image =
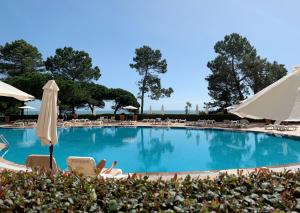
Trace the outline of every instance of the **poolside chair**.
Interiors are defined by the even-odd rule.
[[[20,121],[16,121],[11,125],[14,127],[23,127],[21,128],[25,127],[25,126],[24,122]]]
[[[239,123],[240,123],[241,127],[244,128],[249,127],[247,126],[251,123],[246,119],[241,119]]]
[[[230,127],[231,121],[229,120],[225,120],[223,121],[224,127]]]
[[[171,125],[171,123],[169,119],[164,119],[166,120],[161,121],[161,125],[166,125],[167,126]]]
[[[93,120],[95,121],[91,121],[91,125],[98,126],[102,126],[103,125],[103,121],[101,120]]]
[[[160,125],[162,123],[162,119],[161,118],[157,118],[153,121],[155,122],[151,124],[157,125]]]
[[[120,115],[120,124],[123,125],[125,120],[125,115]]]
[[[269,124],[265,126],[265,130],[275,130],[282,129],[282,126],[280,125],[281,121],[275,121],[274,124]]]
[[[21,171],[31,171],[31,169],[26,167],[26,166],[13,163],[4,159],[1,156],[0,159],[0,171],[3,170],[9,170],[18,172]]]
[[[108,121],[108,122],[113,123],[117,122],[116,121],[115,116],[111,116],[109,120]]]
[[[29,127],[36,127],[36,125],[37,123],[33,121],[29,121],[31,122],[28,122],[26,126]]]
[[[113,165],[109,168],[104,168],[106,161],[107,160],[103,160],[98,164],[97,168],[94,158],[90,157],[81,157],[70,156],[67,160],[68,170],[76,172],[85,176],[100,176],[104,175],[113,177],[122,174],[122,170],[120,169],[116,169],[112,168],[116,165]]]
[[[46,171],[50,170],[50,156],[48,155],[29,155],[27,158],[26,163],[26,167],[28,167],[32,169],[32,170],[41,171]],[[52,171],[53,173],[57,173],[59,170],[59,169],[56,162],[55,158],[53,156],[52,163]]]
[[[297,130],[298,127],[294,125],[287,125],[286,128],[286,130],[290,131],[294,131]]]
[[[138,116],[137,115],[133,115],[132,118],[132,120],[130,120],[126,121],[126,124],[129,125],[134,125],[138,122],[137,121]]]
[[[188,120],[184,119],[179,119],[178,122],[180,123],[184,123]]]

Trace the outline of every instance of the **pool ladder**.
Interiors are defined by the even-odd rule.
[[[3,135],[0,135],[0,143],[2,143],[6,145],[6,147],[2,150],[0,150],[0,156],[4,157],[8,151],[9,143]]]

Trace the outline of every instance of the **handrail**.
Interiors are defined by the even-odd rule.
[[[9,145],[9,143],[3,135],[0,135],[0,142],[1,142],[7,145],[8,147]]]

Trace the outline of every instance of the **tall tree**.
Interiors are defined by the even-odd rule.
[[[133,59],[134,63],[130,64],[130,67],[136,70],[142,78],[138,83],[139,88],[139,92],[138,96],[141,100],[141,114],[143,114],[144,102],[145,95],[147,92],[152,100],[157,100],[163,97],[170,97],[173,92],[173,88],[161,88],[161,80],[158,75],[163,74],[167,72],[167,63],[165,59],[162,59],[162,56],[160,50],[154,50],[147,46],[142,47],[135,50],[135,56]]]
[[[81,83],[57,77],[55,79],[60,89],[59,94],[58,92],[58,97],[60,104],[60,110],[68,111],[72,111],[73,115],[77,111],[75,110],[76,108],[85,107],[87,103],[87,98],[89,98],[89,91],[82,89]]]
[[[244,70],[246,77],[246,82],[254,94],[255,94],[269,85],[278,80],[287,74],[287,71],[283,65],[275,61],[271,63],[266,60],[268,59],[261,59],[259,56],[254,59],[250,59],[245,65]]]
[[[93,113],[93,108],[96,107],[103,108],[105,105],[104,99],[105,100],[109,99],[109,89],[104,86],[98,84],[92,83],[87,83],[85,82],[80,84],[83,90],[87,91],[88,94],[87,95],[85,98],[86,104]]]
[[[185,106],[185,110],[186,114],[189,114],[190,110],[190,109],[192,106],[192,104],[188,101],[187,101]]]
[[[108,99],[113,100],[114,100],[114,104],[112,107],[113,110],[115,115],[117,111],[123,107],[130,105],[138,108],[140,105],[137,100],[133,94],[125,90],[118,88],[116,89],[110,89],[109,95]]]
[[[256,57],[256,50],[249,42],[245,37],[243,37],[236,33],[229,34],[231,35],[226,35],[223,40],[216,43],[214,47],[215,52],[218,54],[215,60],[208,62],[208,68],[213,67],[216,62],[223,61],[222,65],[221,70],[217,70],[220,72],[224,72],[223,69],[227,72],[227,76],[231,79],[232,83],[232,88],[237,95],[239,100],[244,100],[244,97],[248,92],[247,88],[244,82],[246,76],[245,75],[242,68],[244,67],[245,61],[247,59]]]
[[[92,80],[98,80],[101,76],[99,67],[97,66],[93,67],[92,63],[92,59],[90,58],[89,54],[83,51],[79,51],[75,50],[71,47],[66,47],[62,48],[56,49],[56,52],[54,56],[48,57],[45,63],[47,70],[51,71],[54,76],[60,76],[66,79],[72,80],[73,81],[88,82]]]
[[[256,93],[270,84],[274,82],[286,74],[287,72],[283,65],[276,62],[271,63],[257,55],[256,50],[249,42],[246,38],[234,33],[226,35],[222,41],[219,41],[215,44],[214,49],[217,54],[216,58],[206,64],[212,73],[207,77],[209,94],[213,100],[209,104],[213,107],[217,106],[222,109],[228,106],[238,103],[246,98],[250,92]]]
[[[4,46],[0,46],[0,73],[9,76],[21,75],[23,74],[30,73],[38,71],[44,71],[44,64],[41,53],[39,52],[37,48],[28,43],[24,40],[17,40],[10,43],[6,43]]]

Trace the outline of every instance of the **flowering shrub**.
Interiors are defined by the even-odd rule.
[[[189,176],[182,180],[173,180],[165,181],[161,180],[151,181],[146,178],[117,180],[108,180],[93,178],[86,178],[73,174],[64,174],[62,173],[52,176],[46,173],[17,173],[5,171],[0,173],[0,212],[22,212],[26,211],[37,212],[61,212],[66,211],[73,212],[77,210],[84,212],[150,212],[154,211],[181,212],[256,212],[300,211],[300,172],[293,173],[289,172],[280,173],[260,172],[252,173],[246,176],[223,175],[215,179],[191,179]]]

